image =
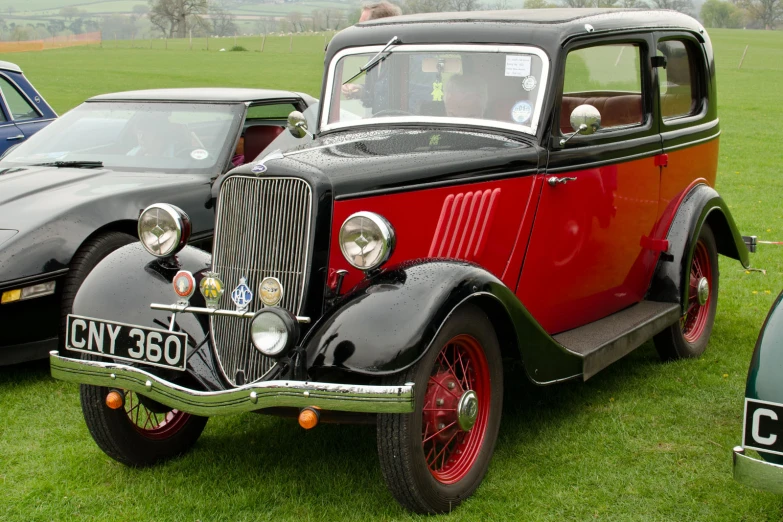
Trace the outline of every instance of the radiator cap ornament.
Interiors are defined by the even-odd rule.
[[[217,309],[219,301],[224,291],[224,285],[218,274],[213,272],[206,272],[204,277],[200,283],[200,290],[204,298],[208,308]]]
[[[246,277],[242,276],[239,285],[235,288],[231,294],[231,298],[236,306],[238,311],[246,311],[248,306],[253,300],[253,294],[251,290],[248,286]]]
[[[284,291],[282,285],[278,279],[274,277],[268,277],[263,279],[259,286],[259,298],[262,304],[269,307],[277,306],[282,300]]]

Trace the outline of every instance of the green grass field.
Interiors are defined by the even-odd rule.
[[[783,247],[761,245],[752,265],[768,272],[745,272],[734,260],[720,259],[721,284],[718,313],[711,343],[702,359],[662,364],[649,343],[589,381],[544,388],[529,386],[518,371],[508,377],[503,421],[496,453],[484,484],[449,520],[768,521],[783,520],[782,498],[736,484],[731,477],[731,448],[740,442],[745,377],[754,343],[769,306],[783,286]],[[182,521],[303,520],[405,520],[413,518],[398,506],[384,486],[378,465],[373,427],[325,425],[306,433],[293,421],[251,414],[212,419],[194,450],[178,460],[147,470],[128,469],[105,456],[92,441],[81,416],[77,386],[50,379],[46,363],[0,368],[0,520]],[[265,52],[229,53],[141,48],[82,48],[0,56],[18,63],[58,111],[65,111],[90,95],[108,91],[149,87],[221,85],[298,89],[318,96],[323,61],[322,40],[315,36],[308,46],[296,40],[294,53],[288,53],[287,40],[268,41]],[[778,97],[783,80],[783,32],[714,31],[722,130],[718,185],[742,232],[767,240],[783,240],[783,184],[779,169],[783,139],[783,110]],[[751,45],[741,71],[736,68],[746,44]]]

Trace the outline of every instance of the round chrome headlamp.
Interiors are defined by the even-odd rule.
[[[146,208],[141,214],[138,221],[138,236],[145,249],[154,256],[161,257],[168,257],[177,253],[187,244],[191,231],[191,224],[188,216],[184,211],[175,206],[162,203],[155,203]]]
[[[341,251],[348,263],[360,270],[371,270],[377,268],[387,261],[392,254],[394,249],[396,238],[393,227],[385,218],[378,214],[371,212],[362,211],[353,214],[342,224],[339,235],[339,240]]]
[[[265,356],[276,358],[285,355],[298,339],[299,331],[298,321],[288,311],[278,308],[264,308],[252,318],[250,330],[251,342]]]

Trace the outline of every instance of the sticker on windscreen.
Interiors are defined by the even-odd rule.
[[[511,114],[512,119],[517,123],[526,123],[530,118],[532,114],[533,110],[532,106],[529,102],[525,101],[519,101],[512,107]]]
[[[203,149],[194,149],[190,154],[191,157],[196,160],[200,161],[206,159],[209,155],[208,151],[207,151]]]
[[[525,91],[531,91],[535,89],[537,85],[537,81],[535,77],[531,75],[524,78],[523,78],[522,82],[522,86]]]
[[[523,78],[529,76],[531,72],[532,57],[528,55],[507,55],[505,63],[505,77],[521,77]]]

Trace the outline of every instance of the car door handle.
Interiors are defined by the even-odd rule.
[[[7,138],[7,141],[10,141],[24,139],[25,136],[22,134],[19,135],[10,137]]]
[[[576,177],[570,177],[558,178],[553,176],[548,178],[547,177],[547,181],[550,186],[554,187],[558,185],[559,184],[565,184],[569,181],[576,181]]]

